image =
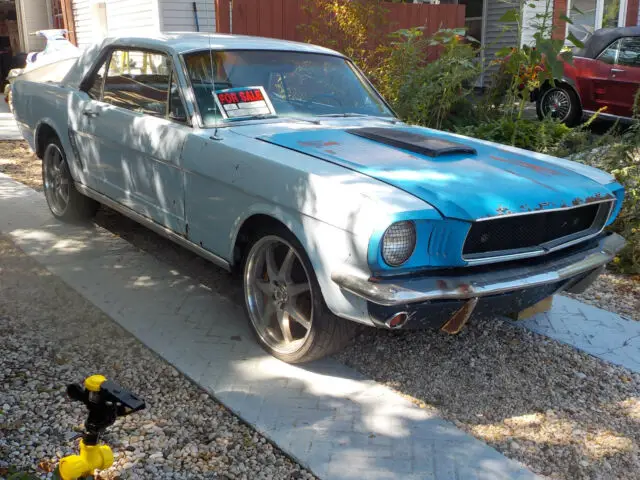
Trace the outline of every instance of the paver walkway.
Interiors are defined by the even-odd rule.
[[[614,313],[594,307],[564,296],[555,296],[552,310],[546,313],[539,314],[532,318],[518,323],[523,327],[570,345],[609,362],[623,366],[635,372],[640,373],[640,322],[624,318]]]
[[[52,218],[42,195],[0,173],[0,231],[11,236],[24,251],[83,295],[164,358],[211,393],[234,412],[323,479],[533,479],[535,475],[482,442],[464,433],[435,415],[419,408],[386,387],[364,378],[351,369],[329,359],[302,367],[287,365],[264,353],[251,337],[242,308],[101,228],[63,225]]]
[[[10,112],[3,96],[0,100],[0,140],[22,140],[23,138],[20,132],[13,116]]]

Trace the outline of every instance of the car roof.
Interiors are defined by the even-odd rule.
[[[339,52],[319,46],[310,44],[276,39],[250,36],[186,32],[186,33],[177,32],[145,36],[126,36],[105,38],[101,43],[90,46],[83,52],[64,78],[62,84],[72,88],[79,88],[83,78],[87,75],[105,48],[117,46],[148,49],[159,49],[180,54],[211,48],[217,50],[268,50],[301,52],[342,56]]]
[[[312,44],[262,37],[242,35],[183,32],[169,32],[160,34],[147,36],[132,36],[112,37],[105,40],[105,42],[114,45],[121,45],[151,48],[163,45],[170,48],[179,54],[210,48],[217,50],[237,50],[241,49],[254,50],[273,50],[292,51],[341,55],[340,53],[333,50]]]
[[[634,26],[632,27],[610,28],[601,29],[597,30],[585,41],[584,48],[575,50],[574,55],[589,58],[595,58],[606,48],[613,42],[618,39],[624,37],[636,37],[640,36],[640,26]]]

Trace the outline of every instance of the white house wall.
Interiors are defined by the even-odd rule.
[[[107,0],[106,8],[108,32],[110,36],[133,35],[141,35],[157,33],[159,31],[158,24],[157,0]]]
[[[158,0],[159,4],[160,18],[160,28],[162,32],[196,31],[196,24],[194,16],[192,0]],[[201,32],[215,32],[215,4],[214,0],[197,0],[198,19]]]
[[[75,0],[72,2],[76,37],[79,48],[83,48],[95,42],[94,41],[93,24],[91,6],[91,0]]]
[[[196,25],[193,10],[193,0],[103,0],[106,5],[106,29],[109,36],[153,34],[162,31],[196,31]],[[85,47],[97,41],[96,12],[92,4],[102,0],[73,0],[73,10],[78,46]],[[200,31],[215,32],[215,0],[197,0]],[[22,1],[46,1],[44,0],[18,0]]]
[[[533,45],[535,42],[534,35],[542,26],[544,13],[548,11],[548,17],[545,21],[545,25],[549,32],[552,26],[553,4],[553,0],[529,0],[524,4],[522,19],[523,21],[521,45]]]

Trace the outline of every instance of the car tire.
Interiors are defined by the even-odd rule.
[[[304,363],[316,360],[341,350],[356,333],[358,325],[354,322],[336,317],[327,307],[310,261],[299,241],[286,228],[277,228],[256,234],[248,246],[243,265],[244,304],[251,328],[259,344],[271,355],[288,363]],[[274,263],[267,260],[268,255]]]
[[[94,216],[99,206],[98,202],[83,195],[77,191],[67,163],[67,159],[62,146],[58,138],[52,136],[47,143],[42,158],[42,178],[45,196],[50,210],[55,217],[63,221],[72,222],[86,221]]]
[[[541,92],[536,102],[536,111],[539,119],[543,119],[547,116],[558,120],[568,126],[574,126],[579,122],[581,115],[580,101],[577,95],[573,89],[564,85],[557,85],[554,87],[550,87]]]

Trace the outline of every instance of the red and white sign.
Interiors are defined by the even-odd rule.
[[[216,100],[224,117],[230,119],[241,119],[244,117],[249,117],[269,115],[275,115],[275,111],[263,87],[243,87],[216,91]]]

